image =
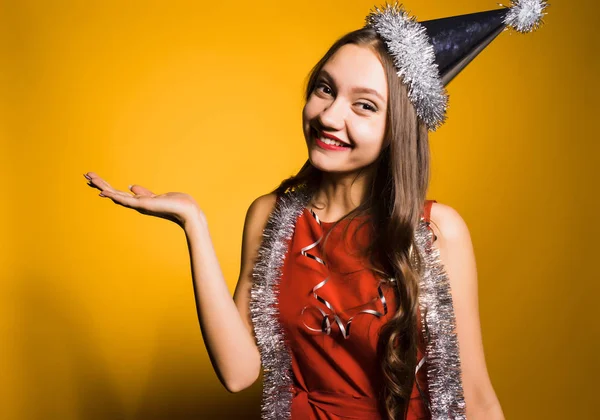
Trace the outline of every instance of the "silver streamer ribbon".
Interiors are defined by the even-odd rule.
[[[344,338],[348,339],[350,335],[350,329],[352,321],[356,316],[363,314],[370,314],[379,317],[384,316],[388,311],[386,300],[380,285],[378,288],[378,297],[382,304],[384,309],[383,313],[370,309],[365,309],[350,317],[345,325],[341,319],[332,304],[322,297],[317,294],[317,290],[324,286],[330,280],[328,276],[312,288],[313,295],[317,300],[325,305],[332,313],[332,317],[337,324]],[[320,329],[316,329],[309,326],[303,321],[304,326],[310,330],[316,332],[322,332],[329,336],[331,332],[331,322],[327,313],[320,308],[313,305],[307,305],[302,310],[300,315],[303,315],[306,309],[310,307],[314,307],[320,312],[323,317],[322,324]],[[322,230],[320,236],[316,241],[301,249],[301,254],[316,261],[326,267],[326,262],[320,258],[308,252],[319,244],[323,237]],[[321,222],[315,212],[310,208],[311,214],[319,226],[321,226]],[[371,302],[366,302],[363,306]]]

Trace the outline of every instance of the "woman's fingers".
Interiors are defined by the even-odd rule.
[[[101,190],[100,196],[104,197],[108,197],[112,198],[115,202],[119,201],[118,203],[123,205],[127,204],[128,206],[134,203],[130,201],[122,201],[128,198],[132,197],[132,195],[126,192],[121,191],[114,189],[111,185],[96,174],[92,172],[87,173],[82,175],[89,181],[88,184],[91,187],[96,188]]]
[[[89,181],[87,185],[100,189],[102,196],[108,196],[108,193],[126,198],[132,196],[127,192],[118,190],[114,188],[106,181],[93,172],[89,172],[83,175]],[[139,196],[153,196],[153,194],[148,190],[142,187],[136,185],[135,187],[130,186],[131,191],[135,194]]]
[[[105,192],[110,192],[114,194],[119,194],[123,196],[131,196],[124,192],[115,189],[106,181],[93,172],[89,172],[83,175],[89,181],[88,185],[100,189],[102,194],[106,196]]]
[[[88,180],[88,185],[101,190],[100,196],[103,197],[109,198],[114,202],[125,207],[132,208],[140,210],[144,210],[144,203],[139,202],[144,198],[151,197],[155,197],[155,194],[143,187],[138,185],[129,186],[129,188],[135,196],[128,192],[118,190],[112,187],[109,183],[93,172],[88,172],[82,175]]]
[[[144,187],[138,185],[134,185],[129,187],[129,188],[132,192],[138,196],[142,196],[153,197],[156,195]]]
[[[132,208],[136,208],[140,207],[139,204],[139,199],[127,193],[112,189],[114,190],[103,190],[100,195],[111,199],[112,201],[125,207]]]
[[[89,181],[102,190],[108,189],[111,190],[113,189],[111,185],[96,174],[93,172],[87,172],[89,173],[83,175],[89,180]]]

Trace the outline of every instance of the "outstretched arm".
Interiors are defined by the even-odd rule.
[[[449,278],[456,321],[456,329],[459,346],[459,353],[461,362],[463,387],[468,420],[504,420],[503,412],[490,380],[487,369],[484,355],[478,305],[478,291],[476,261],[468,227],[458,212],[451,207],[440,203],[434,203],[431,212],[432,227],[438,239],[433,244],[440,250],[440,259]]]
[[[139,185],[130,186],[132,194],[114,188],[94,172],[89,172],[83,175],[88,181],[88,185],[102,191],[100,196],[110,198],[115,204],[135,210],[142,214],[154,216],[172,221],[184,229],[188,244],[198,318],[205,345],[216,374],[228,391],[236,392],[246,388],[254,383],[260,374],[261,362],[251,323],[249,310],[250,290],[252,283],[252,269],[262,238],[262,232],[277,198],[273,193],[259,197],[251,204],[246,217],[243,236],[241,272],[233,299],[229,291],[221,270],[210,235],[205,215],[196,202],[188,193],[172,192],[157,194]]]

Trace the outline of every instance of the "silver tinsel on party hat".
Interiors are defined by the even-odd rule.
[[[408,95],[416,110],[417,114],[430,130],[434,131],[445,122],[448,105],[448,96],[445,86],[502,31],[511,28],[521,33],[531,32],[541,27],[544,10],[549,4],[543,0],[513,0],[508,6],[500,5],[505,8],[420,22],[403,9],[401,4],[396,3],[374,8],[366,18],[366,27],[373,27],[383,40],[396,66],[398,75],[408,87]]]

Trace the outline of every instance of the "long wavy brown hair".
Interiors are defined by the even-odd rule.
[[[371,215],[363,223],[371,223],[373,234],[369,244],[362,251],[371,263],[371,269],[377,272],[384,282],[393,288],[399,303],[397,312],[381,328],[377,350],[384,382],[380,401],[388,419],[406,418],[414,382],[420,326],[417,320],[419,283],[422,268],[422,257],[417,250],[414,234],[421,217],[429,181],[430,159],[427,128],[417,116],[415,109],[409,100],[407,89],[398,76],[392,60],[382,40],[373,29],[363,28],[346,34],[336,41],[309,73],[305,94],[307,102],[315,88],[321,69],[340,47],[347,44],[354,44],[370,48],[379,58],[385,71],[389,90],[385,134],[386,145],[374,163],[360,170],[356,177],[369,170],[371,183],[363,203],[339,220],[350,219],[366,214]],[[323,174],[307,160],[297,174],[283,181],[273,192],[279,194],[300,186],[319,187]]]

